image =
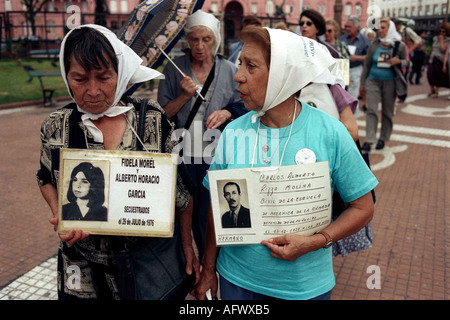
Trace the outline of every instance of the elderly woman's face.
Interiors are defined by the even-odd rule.
[[[268,81],[269,75],[269,69],[261,45],[255,42],[246,42],[244,45],[239,58],[240,63],[240,67],[238,71],[235,75],[234,79],[239,85],[237,90],[240,92],[240,98],[244,101],[245,107],[249,110],[259,111],[264,105]]]
[[[333,42],[333,41],[336,37],[336,32],[334,26],[331,24],[326,24],[326,27],[325,38],[327,42]]]
[[[302,36],[312,39],[316,40],[317,38],[318,29],[317,28],[314,24],[312,20],[305,16],[302,16],[301,20],[300,21],[300,25]]]
[[[203,61],[212,57],[212,49],[216,43],[214,35],[209,28],[204,27],[202,28],[198,28],[191,32],[187,36],[187,40],[189,44],[191,51],[192,58],[198,61]]]
[[[381,38],[385,38],[388,32],[389,28],[389,23],[385,21],[381,21],[380,24],[380,28],[378,30],[378,36]]]
[[[88,112],[96,114],[104,112],[111,106],[114,101],[116,88],[118,79],[118,76],[111,63],[109,63],[109,67],[104,66],[103,64],[100,70],[93,68],[88,72],[79,64],[73,56],[71,58],[70,68],[67,74],[67,78],[68,84],[72,92],[73,98],[79,107]]]

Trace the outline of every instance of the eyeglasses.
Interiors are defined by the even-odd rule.
[[[440,33],[446,33],[446,31],[444,30],[440,30]]]
[[[314,24],[310,21],[307,21],[306,24],[307,26],[311,26]],[[306,21],[301,21],[299,25],[302,27],[303,25],[304,27],[305,22]]]
[[[331,33],[335,30],[331,29],[326,30],[327,33]]]

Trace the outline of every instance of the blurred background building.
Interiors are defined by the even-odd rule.
[[[285,22],[291,31],[296,31],[301,11],[308,8],[317,10],[326,18],[334,18],[342,27],[350,14],[360,17],[362,28],[369,26],[372,18],[378,16],[401,17],[414,28],[425,30],[431,33],[439,31],[439,22],[447,21],[447,10],[449,0],[205,0],[202,9],[215,14],[222,21],[224,40],[222,51],[225,55],[230,44],[238,40],[242,18],[247,15],[254,15],[260,18],[266,26],[272,27],[279,22]],[[60,41],[68,30],[67,25],[68,19],[75,14],[79,14],[80,23],[95,23],[103,25],[114,31],[118,30],[128,18],[129,13],[143,0],[0,0],[0,37],[2,53],[0,57],[11,56],[11,51],[37,49],[59,49]]]

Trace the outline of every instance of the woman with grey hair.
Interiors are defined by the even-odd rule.
[[[214,139],[219,137],[221,126],[247,112],[237,90],[237,84],[232,80],[238,68],[222,56],[217,54],[221,39],[220,34],[220,22],[211,14],[199,10],[187,18],[185,30],[189,48],[183,56],[177,58],[173,61],[184,74],[180,73],[172,64],[168,63],[163,72],[166,80],[160,81],[158,92],[158,101],[169,117],[173,119],[178,127],[188,130],[189,134],[184,137],[182,146],[183,158],[196,188],[194,198],[193,232],[199,251],[200,259],[203,252],[207,213],[209,202],[209,193],[202,185],[202,181],[210,162],[214,148],[209,147]],[[195,95],[198,88],[202,88],[201,93],[205,101],[200,100]],[[189,116],[193,117],[192,123],[187,123]],[[194,106],[199,103],[196,113]]]

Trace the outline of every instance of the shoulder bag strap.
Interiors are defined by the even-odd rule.
[[[184,126],[184,129],[188,130],[200,106],[202,102],[201,98],[197,96],[197,99],[194,105]],[[213,66],[202,89],[201,93],[204,98],[214,77],[215,67],[215,61],[213,65]]]

